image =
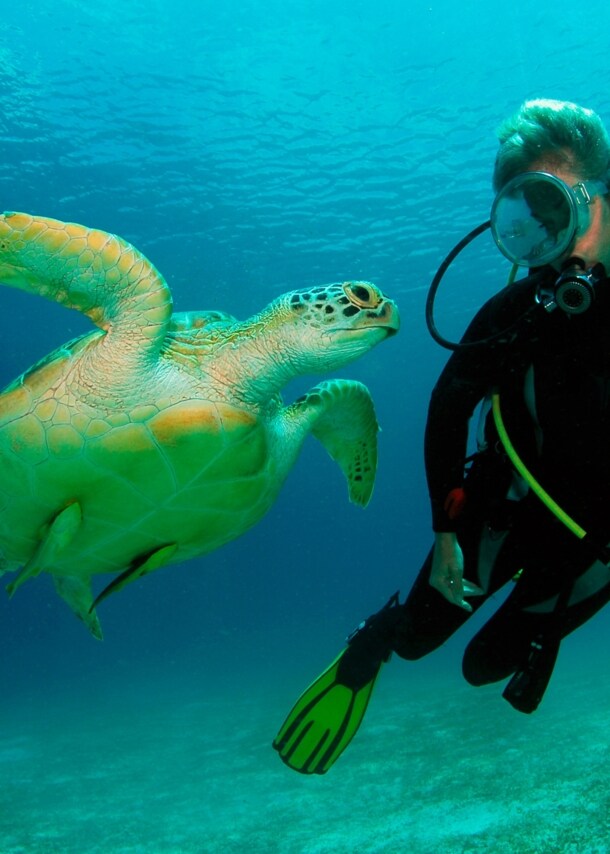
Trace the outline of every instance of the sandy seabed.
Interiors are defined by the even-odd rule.
[[[13,706],[3,716],[0,738],[0,853],[11,854],[192,854],[208,852],[285,852],[289,854],[370,854],[374,852],[534,854],[582,854],[610,852],[610,765],[609,688],[598,667],[581,669],[577,660],[561,669],[536,715],[522,716],[501,699],[499,685],[473,690],[456,678],[436,677],[431,669],[416,681],[405,679],[406,670],[391,665],[378,687],[366,720],[351,747],[326,776],[304,777],[283,766],[269,744],[295,696],[281,702],[287,687],[277,685],[274,695],[220,697],[206,702],[175,696],[158,701],[158,684],[128,695],[107,698],[94,709],[73,701]]]

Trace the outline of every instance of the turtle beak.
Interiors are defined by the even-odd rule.
[[[400,325],[400,318],[397,306],[392,300],[386,298],[381,306],[377,309],[371,312],[366,312],[367,316],[375,318],[375,322],[370,324],[364,323],[363,326],[369,325],[384,328],[388,336],[394,335],[399,331]]]
[[[394,335],[399,331],[400,325],[400,318],[396,303],[386,298],[376,309],[361,309],[359,316],[354,318],[354,324],[349,331],[356,332],[369,329],[385,333],[386,337]]]
[[[389,335],[394,335],[400,330],[400,317],[397,305],[392,301],[388,301],[386,305],[389,315],[389,322],[387,328]]]

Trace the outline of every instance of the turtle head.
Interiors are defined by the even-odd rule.
[[[295,376],[321,373],[342,367],[365,353],[382,340],[397,332],[399,325],[398,308],[375,285],[364,281],[352,281],[292,291],[277,298],[261,312],[247,320],[219,328],[220,347],[202,349],[207,358],[205,373],[217,377],[225,391],[229,388],[240,400],[252,403],[266,402]],[[238,376],[239,384],[229,380]]]
[[[396,304],[371,283],[364,281],[349,281],[293,291],[280,297],[269,307],[284,328],[287,346],[294,355],[295,367],[298,373],[314,372],[337,369],[359,357],[385,338],[396,333],[399,327],[399,316]]]

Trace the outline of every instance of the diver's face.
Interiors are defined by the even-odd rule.
[[[602,263],[607,272],[610,273],[610,206],[608,202],[608,197],[594,196],[588,206],[589,225],[583,233],[577,235],[571,247],[559,258],[552,262],[552,266],[559,270],[570,257],[577,257],[583,260],[587,269],[598,263]],[[555,164],[551,165],[543,159],[532,165],[528,171],[544,171],[556,176],[571,187],[584,179],[569,169],[560,167]]]

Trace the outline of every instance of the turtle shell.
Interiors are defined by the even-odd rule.
[[[177,543],[172,563],[215,549],[255,524],[271,505],[280,488],[270,453],[270,425],[255,413],[221,402],[196,398],[166,404],[143,397],[135,406],[114,411],[100,411],[70,391],[69,377],[75,353],[79,355],[97,334],[92,334],[70,348],[62,348],[11,385],[0,398],[0,549],[6,570],[28,561],[48,524],[67,504],[77,501],[82,509],[83,522],[52,574],[88,577],[97,573],[123,570],[131,561],[169,543]]]

